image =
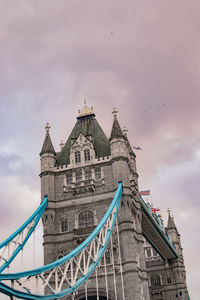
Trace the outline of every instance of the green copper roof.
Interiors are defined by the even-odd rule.
[[[69,164],[70,160],[69,159],[71,143],[71,140],[78,138],[79,134],[81,133],[85,136],[92,136],[92,140],[95,151],[96,157],[110,156],[110,144],[108,139],[93,114],[89,116],[85,117],[79,117],[66,143],[61,152],[57,154],[57,165],[60,165]]]
[[[42,148],[41,153],[40,151],[40,156],[45,153],[51,153],[55,155],[56,154],[49,134],[47,131],[46,135]]]

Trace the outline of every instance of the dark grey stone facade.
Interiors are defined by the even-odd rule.
[[[44,239],[44,264],[49,263],[70,252],[86,238],[100,221],[113,198],[119,181],[123,181],[123,193],[118,221],[125,300],[146,300],[155,299],[172,300],[177,291],[177,286],[178,275],[172,275],[175,269],[180,270],[184,265],[183,261],[179,261],[168,263],[159,260],[149,261],[145,259],[145,241],[143,237],[141,224],[142,214],[139,200],[137,175],[135,156],[130,146],[127,136],[122,132],[117,119],[116,112],[114,112],[114,120],[110,140],[108,140],[96,120],[94,114],[86,105],[79,117],[70,137],[59,153],[54,152],[48,131],[41,153],[41,197],[48,195],[48,207],[43,217]],[[160,294],[155,295],[154,290],[149,283],[150,273],[162,272],[165,283],[168,277],[173,278],[172,286],[166,285],[167,289],[163,290],[162,286],[156,289]],[[120,268],[118,259],[119,247],[114,234],[113,251],[115,255],[115,268],[117,299],[123,300]],[[108,283],[110,300],[116,299],[112,266],[108,263]],[[98,284],[99,296],[106,297],[104,272],[101,266],[98,270]],[[96,297],[96,279],[94,274],[88,284],[88,297]],[[84,299],[84,287],[81,287],[75,299]],[[97,153],[104,153],[104,156],[98,156]],[[184,296],[177,299],[188,299]],[[181,290],[184,285],[180,285]]]

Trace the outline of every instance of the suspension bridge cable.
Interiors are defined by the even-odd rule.
[[[97,300],[99,300],[99,296],[98,283],[98,276],[97,272],[98,266],[95,270],[96,282],[96,290],[97,296]]]
[[[121,277],[122,293],[122,299],[125,300],[124,286],[123,277],[122,266],[121,255],[120,244],[119,233],[118,222],[118,218],[116,218],[116,226],[117,232],[118,248],[118,254],[119,258],[120,270]]]
[[[113,247],[113,243],[112,234],[111,237],[111,247],[112,259],[113,273],[114,288],[115,294],[115,300],[117,300],[117,294],[116,281],[115,270],[114,255]]]
[[[105,252],[104,254],[104,266],[105,276],[106,290],[106,294],[107,300],[109,300],[108,295],[108,285],[107,270],[106,261]]]

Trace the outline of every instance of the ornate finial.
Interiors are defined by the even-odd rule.
[[[46,124],[45,130],[46,128],[46,134],[49,134],[49,129],[51,128],[48,122]]]
[[[128,131],[124,125],[123,129],[123,133],[127,138],[127,133]]]
[[[87,103],[86,99],[84,99],[84,106],[82,110],[78,110],[79,115],[77,116],[80,117],[81,117],[89,115],[94,114],[93,109],[93,107],[89,108],[86,103]]]
[[[170,211],[169,207],[167,211],[169,216],[171,216],[171,209]]]
[[[62,150],[64,146],[64,143],[62,139],[59,145],[61,149]]]
[[[117,110],[115,106],[113,109],[112,115],[113,113],[114,118],[118,117],[117,116],[118,111]]]

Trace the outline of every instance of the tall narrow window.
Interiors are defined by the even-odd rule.
[[[83,228],[90,227],[94,225],[94,215],[92,211],[90,210],[84,210],[80,212],[78,217],[79,227],[79,228]]]
[[[66,179],[67,179],[67,183],[68,185],[72,183],[72,173],[68,173]]]
[[[91,169],[87,169],[85,173],[85,179],[88,180],[92,178]]]
[[[168,284],[172,284],[172,278],[171,277],[167,277],[167,282]]]
[[[146,251],[146,253],[147,257],[151,257],[152,256],[151,252],[151,248],[147,248]]]
[[[82,173],[83,172],[79,171],[77,172],[76,173],[76,182],[80,182],[82,179]]]
[[[100,179],[101,177],[101,169],[100,168],[96,168],[95,171],[95,179]]]
[[[81,162],[81,156],[80,151],[76,151],[75,154],[75,163],[77,163]]]
[[[151,286],[160,286],[161,284],[160,276],[158,275],[154,275],[152,276],[151,277]]]
[[[90,159],[90,151],[91,150],[88,149],[84,150],[84,157],[85,161],[89,161]]]
[[[65,220],[61,220],[61,232],[68,232],[69,230],[69,226],[68,222],[69,224],[68,219],[63,219]]]

